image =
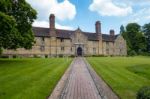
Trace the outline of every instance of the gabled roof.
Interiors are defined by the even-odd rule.
[[[95,33],[87,32],[83,32],[88,38],[90,40],[98,40],[97,34]]]
[[[109,41],[107,42],[114,41],[116,40],[114,39],[116,39],[118,35],[113,36],[106,34],[102,34],[102,37],[103,41]]]
[[[32,31],[33,30],[35,36],[40,37],[45,37],[50,36],[49,33],[49,28],[37,27],[32,27]]]
[[[32,28],[35,36],[38,37],[50,37],[49,28],[35,27]],[[56,37],[61,38],[70,39],[72,34],[76,33],[74,32],[76,31],[68,30],[56,29]],[[103,41],[110,41],[108,42],[113,41],[116,39],[118,35],[113,36],[106,34],[102,34],[102,37]],[[98,40],[97,35],[96,33],[88,32],[84,32],[80,31],[83,33],[88,37],[88,40]]]
[[[62,38],[64,38],[69,39],[71,36],[75,31],[67,30],[56,29],[56,33],[57,37]]]

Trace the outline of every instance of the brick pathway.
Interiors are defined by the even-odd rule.
[[[76,57],[78,58],[75,58],[57,85],[50,96],[49,95],[48,99],[119,99],[119,98],[113,91],[103,80],[100,76],[97,75],[95,71],[94,71],[86,60],[86,59],[80,57]]]
[[[100,94],[99,96],[98,91],[92,78],[88,70],[84,60],[84,59],[79,57],[75,59],[73,63],[69,78],[68,77],[68,81],[65,87],[61,96],[61,99],[101,99]]]

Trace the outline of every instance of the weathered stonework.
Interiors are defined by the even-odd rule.
[[[12,50],[4,50],[3,55],[13,56],[14,55],[29,57],[34,57],[32,56],[41,57],[45,57],[64,56],[76,56],[80,55],[85,56],[97,55],[114,56],[123,56],[127,55],[126,41],[125,41],[121,35],[116,35],[114,34],[114,30],[110,30],[110,34],[109,35],[103,34],[101,32],[101,25],[100,21],[97,21],[95,25],[96,29],[96,33],[92,33],[84,32],[78,28],[78,29],[74,31],[66,30],[55,29],[55,17],[53,14],[50,18],[50,28],[47,28],[33,27],[33,31],[35,36],[35,40],[36,42],[32,48],[31,50],[26,50],[22,48],[17,49],[16,51]]]

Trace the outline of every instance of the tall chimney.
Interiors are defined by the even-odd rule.
[[[95,25],[95,29],[97,34],[101,34],[101,25],[100,21],[96,21]]]
[[[115,34],[115,32],[112,28],[110,31],[110,36],[114,36]]]
[[[50,32],[49,30],[50,36],[56,37],[54,36],[56,36],[55,25],[55,15],[54,14],[50,14],[49,20],[50,28],[49,26],[50,30],[49,28]]]
[[[50,26],[50,30],[54,30],[55,28],[55,15],[54,14],[50,14],[49,20],[50,24],[49,22]]]

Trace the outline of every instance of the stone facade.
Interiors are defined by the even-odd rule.
[[[121,35],[115,35],[115,34],[114,30],[110,30],[110,34],[102,34],[101,31],[101,25],[100,21],[97,21],[95,25],[95,33],[84,32],[79,28],[76,30],[75,31],[67,30],[56,29],[55,26],[55,16],[52,14],[51,13],[49,20],[50,18],[50,28],[33,27],[33,31],[35,36],[35,40],[36,42],[32,49],[30,50],[26,50],[22,48],[17,49],[16,51],[10,50],[4,50],[3,55],[7,55],[11,56],[15,55],[22,56],[26,56],[30,57],[37,56],[42,57],[61,56],[83,56],[100,55],[111,56],[109,55],[116,56],[123,56],[127,55],[127,53],[126,42]]]

